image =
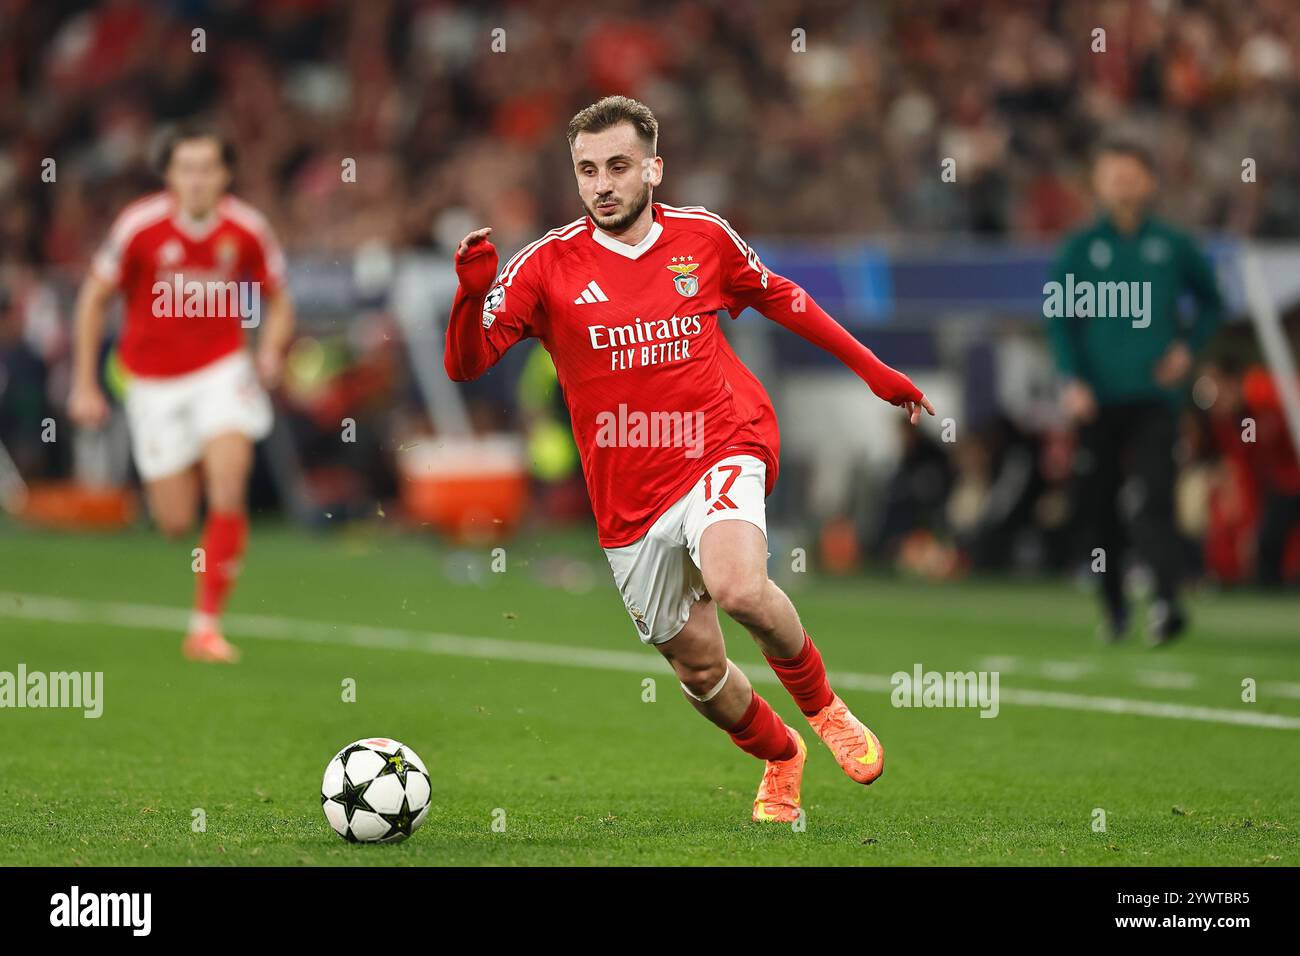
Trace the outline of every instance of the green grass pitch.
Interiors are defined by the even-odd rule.
[[[1300,601],[1243,594],[1200,594],[1192,600],[1193,630],[1182,644],[1151,652],[1137,640],[1111,649],[1094,642],[1091,597],[1063,583],[970,582],[938,585],[876,577],[781,576],[851,706],[879,735],[886,749],[886,773],[872,788],[856,786],[841,773],[778,684],[756,685],[811,744],[803,791],[806,830],[748,821],[761,766],[693,712],[658,654],[639,645],[593,539],[585,535],[526,538],[507,545],[505,573],[492,573],[488,550],[457,550],[377,525],[323,536],[256,523],[243,577],[231,604],[228,634],[246,653],[237,667],[195,665],[180,658],[178,640],[192,588],[189,548],[144,531],[104,536],[39,533],[0,526],[0,671],[103,671],[105,713],[97,720],[69,710],[0,709],[0,865],[819,864],[1295,865],[1300,862]],[[412,746],[430,767],[434,789],[431,816],[411,840],[396,846],[348,846],[329,829],[318,806],[320,774],[337,748],[369,734],[393,736]],[[999,669],[1003,702],[995,720],[974,710],[894,708],[881,678],[921,663],[927,670]],[[749,636],[725,620],[731,657],[754,677],[769,677]],[[1257,702],[1241,701],[1245,678],[1257,681]],[[342,700],[346,678],[356,680],[356,702]],[[655,701],[643,700],[645,678],[656,680]],[[202,808],[207,830],[195,833],[193,810]],[[587,564],[565,571],[557,555]],[[588,588],[560,588],[562,576]]]

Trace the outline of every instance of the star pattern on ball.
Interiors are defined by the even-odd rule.
[[[417,768],[409,760],[402,747],[399,747],[395,754],[381,754],[385,761],[383,768],[376,774],[376,778],[388,775],[396,775],[404,790],[407,783],[407,776],[413,771],[418,772]]]
[[[389,829],[382,839],[388,840],[398,836],[405,838],[411,835],[415,815],[411,812],[408,798],[403,794],[402,807],[395,813],[379,813],[380,817],[389,824]]]
[[[357,786],[352,784],[345,771],[343,778],[342,790],[337,795],[333,795],[329,798],[345,808],[345,818],[350,826],[354,813],[359,809],[374,812],[374,808],[366,801],[365,794],[370,782]]]

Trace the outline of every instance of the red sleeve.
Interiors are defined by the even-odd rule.
[[[124,212],[115,221],[104,241],[96,251],[91,263],[91,270],[100,280],[113,287],[121,286],[129,264],[131,246],[140,230],[131,227],[131,222]]]
[[[766,269],[753,249],[721,219],[723,225],[716,244],[723,261],[723,297],[725,306],[734,318],[746,307],[750,307],[834,356],[863,379],[878,397],[889,403],[919,402],[923,395],[907,376],[885,364],[828,314],[797,284]]]
[[[251,240],[248,245],[246,265],[247,271],[252,280],[271,292],[279,291],[285,284],[285,259],[280,244],[267,223],[259,221],[258,227],[250,230]]]
[[[512,260],[493,283],[497,262],[497,252],[490,242],[482,241],[455,263],[459,281],[448,323],[444,365],[449,377],[456,381],[467,381],[477,378],[498,362],[503,354],[515,343],[537,334],[535,323],[541,309],[541,299],[532,276],[532,269],[515,268]]]

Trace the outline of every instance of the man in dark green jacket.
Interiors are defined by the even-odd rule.
[[[1048,335],[1058,368],[1065,379],[1063,405],[1079,429],[1074,501],[1091,566],[1101,574],[1106,636],[1115,641],[1128,631],[1129,609],[1123,586],[1124,554],[1130,540],[1154,572],[1156,591],[1148,629],[1152,643],[1161,644],[1179,635],[1187,623],[1179,602],[1180,548],[1173,518],[1174,457],[1179,414],[1195,358],[1217,329],[1222,303],[1212,268],[1191,237],[1148,213],[1157,186],[1151,157],[1139,144],[1115,141],[1101,148],[1094,165],[1094,185],[1103,213],[1095,223],[1067,238],[1043,294]],[[1195,305],[1190,311],[1181,308],[1189,297]]]

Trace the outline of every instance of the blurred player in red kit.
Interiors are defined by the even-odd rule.
[[[239,570],[247,535],[247,488],[255,441],[265,437],[272,425],[272,409],[265,389],[276,385],[293,326],[293,307],[285,285],[284,256],[265,219],[255,208],[227,193],[233,166],[233,149],[218,134],[196,127],[185,127],[172,134],[163,151],[161,167],[167,188],[130,204],[119,214],[83,283],[76,306],[73,383],[68,409],[81,427],[99,428],[110,414],[97,367],[107,304],[119,289],[124,296],[124,323],[117,356],[126,377],[125,406],[135,459],[153,519],[169,537],[189,534],[207,497],[193,616],[182,652],[196,660],[234,662],[239,653],[221,634],[220,613]],[[244,349],[244,326],[262,325],[254,359]]]
[[[579,112],[569,124],[568,139],[585,216],[530,243],[500,269],[488,227],[465,236],[455,254],[459,283],[448,327],[444,366],[458,382],[478,377],[523,338],[538,337],[554,361],[570,415],[598,528],[598,538],[639,637],[666,656],[693,707],[766,765],[752,814],[755,821],[797,820],[806,746],[728,659],[716,609],[721,608],[750,631],[780,680],[851,779],[869,785],[884,769],[881,743],[830,688],[821,657],[787,596],[768,577],[765,502],[778,473],[779,435],[772,405],[761,383],[739,361],[720,330],[716,313],[725,309],[733,318],[749,306],[836,356],[867,382],[877,396],[906,410],[913,423],[932,406],[907,377],[883,364],[793,283],[770,272],[726,221],[701,207],[674,207],[651,201],[663,174],[654,115],[642,103],[614,95]]]

